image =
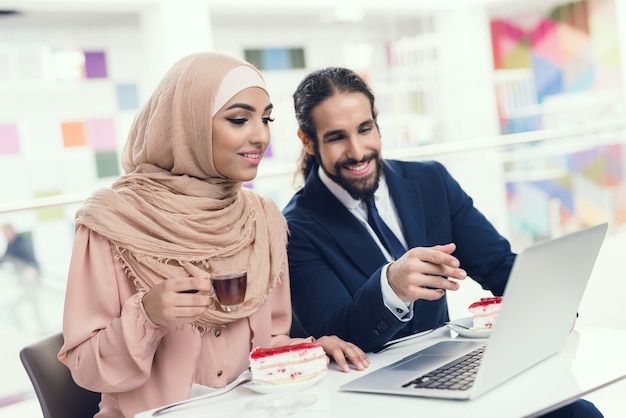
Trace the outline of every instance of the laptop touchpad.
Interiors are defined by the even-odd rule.
[[[467,341],[442,341],[403,359],[390,368],[394,370],[413,371],[429,370],[453,360],[458,357],[465,354],[482,345],[485,342]]]

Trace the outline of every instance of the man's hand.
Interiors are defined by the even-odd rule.
[[[458,259],[450,254],[457,248],[453,242],[448,244],[429,247],[416,247],[409,250],[401,257],[390,265],[387,270],[387,279],[391,287],[401,300],[408,302],[414,301],[419,299],[436,300],[442,297],[446,290],[457,290],[460,286],[458,282],[449,279],[463,280],[467,277],[467,273],[459,267],[460,263]]]

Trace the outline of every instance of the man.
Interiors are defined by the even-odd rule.
[[[39,265],[35,257],[32,245],[26,238],[16,232],[12,225],[8,224],[4,224],[2,228],[7,243],[4,255],[0,256],[0,263],[9,262],[15,263],[18,270],[29,269],[39,270]]]
[[[298,134],[304,149],[300,169],[306,180],[304,187],[296,193],[283,211],[290,229],[288,252],[294,319],[308,336],[337,335],[360,346],[364,351],[372,351],[392,339],[440,326],[449,319],[445,292],[459,289],[459,282],[469,276],[495,295],[502,295],[515,258],[509,243],[474,206],[472,200],[441,164],[434,162],[407,162],[383,160],[381,156],[381,140],[373,94],[363,79],[351,70],[340,68],[326,68],[307,75],[294,92],[294,106],[299,127]],[[550,417],[602,417],[601,413],[589,401],[579,400],[545,416]],[[372,211],[372,200],[379,211]]]
[[[304,150],[300,169],[306,180],[304,187],[296,193],[283,211],[290,229],[288,252],[294,319],[308,336],[335,335],[356,344],[365,351],[372,351],[392,339],[440,326],[449,319],[445,292],[458,290],[460,281],[469,276],[495,295],[502,295],[515,258],[509,243],[474,206],[472,200],[441,164],[434,162],[405,162],[381,159],[381,140],[373,94],[364,80],[350,69],[332,67],[316,71],[305,77],[294,93],[294,106],[299,127],[298,134]],[[602,417],[594,405],[584,400],[579,400],[545,416],[554,417]]]
[[[466,274],[496,295],[502,294],[515,257],[508,242],[474,206],[472,200],[440,163],[432,162],[405,162],[381,160],[381,143],[373,94],[363,79],[349,69],[329,68],[311,74],[302,81],[294,95],[294,100],[299,127],[298,133],[305,151],[301,168],[307,182],[284,209],[290,230],[288,253],[295,320],[311,335],[335,334],[355,343],[367,351],[376,349],[389,340],[443,325],[449,319],[445,291],[458,289]],[[368,223],[367,202],[373,198],[382,218],[407,251],[396,259]]]
[[[38,332],[42,335],[47,334],[47,327],[43,316],[41,312],[41,305],[39,297],[40,283],[40,266],[35,256],[32,244],[29,240],[22,235],[17,233],[11,224],[6,224],[2,226],[3,233],[6,239],[6,249],[4,254],[0,258],[0,266],[7,265],[9,272],[15,277],[16,282],[20,289],[19,295],[14,299],[10,305],[10,311],[15,321],[20,328],[26,327],[26,323],[22,317],[22,305],[26,305],[32,309]]]

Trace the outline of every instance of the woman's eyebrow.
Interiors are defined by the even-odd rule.
[[[240,108],[251,111],[255,111],[256,110],[254,107],[244,103],[234,103],[225,110],[228,110],[238,108]]]
[[[253,112],[257,110],[253,106],[243,103],[234,103],[225,110],[228,110],[238,108],[239,108]],[[266,111],[274,108],[273,104],[270,103],[270,104],[266,106],[264,110]]]

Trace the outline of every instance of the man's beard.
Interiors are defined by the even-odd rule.
[[[352,160],[344,160],[336,162],[334,166],[336,175],[329,173],[321,162],[320,154],[316,153],[318,163],[327,175],[330,178],[338,184],[349,193],[351,197],[357,200],[367,201],[372,199],[379,185],[379,181],[382,174],[382,160],[378,152],[374,151],[370,155],[366,156],[360,161]],[[367,177],[361,178],[347,178],[342,175],[342,168],[348,166],[366,162],[371,159],[376,169],[373,177],[371,173]]]

